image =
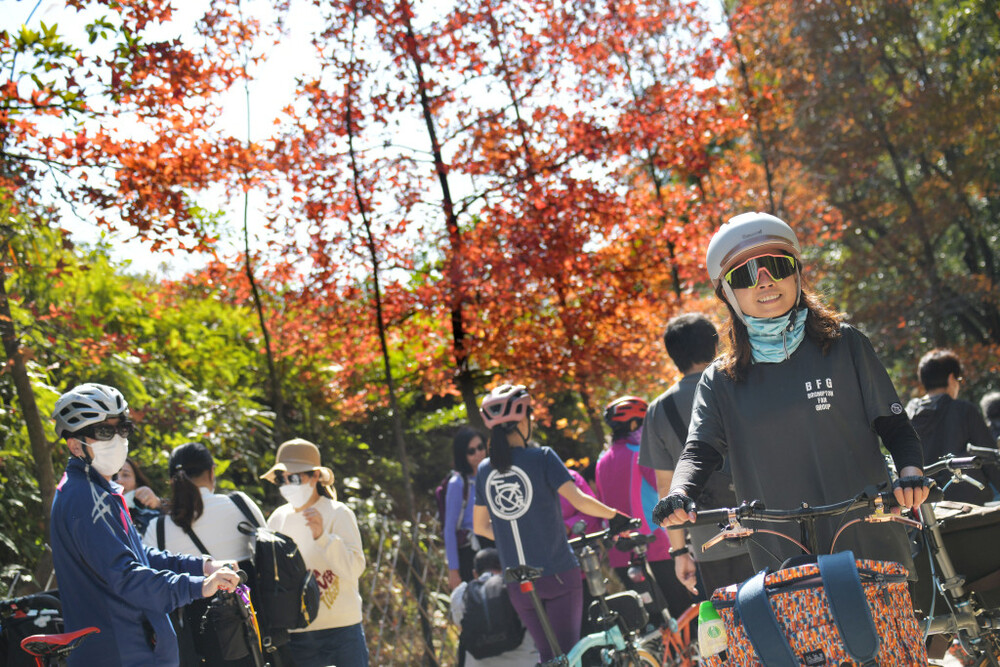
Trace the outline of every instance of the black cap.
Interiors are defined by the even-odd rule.
[[[174,475],[180,468],[191,478],[211,469],[215,464],[211,454],[205,446],[196,442],[188,442],[177,447],[172,451],[169,460],[170,475]]]

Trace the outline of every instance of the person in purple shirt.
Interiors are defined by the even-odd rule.
[[[486,446],[482,435],[470,426],[461,426],[453,437],[453,469],[445,492],[445,518],[444,541],[449,573],[449,587],[452,591],[462,582],[472,581],[475,552],[490,544],[482,544],[473,531],[474,486],[476,470],[486,454]]]
[[[670,554],[670,543],[664,530],[652,523],[652,511],[658,500],[655,471],[638,463],[640,443],[645,416],[648,406],[646,400],[633,396],[624,396],[614,400],[605,407],[604,417],[612,432],[611,447],[600,456],[596,466],[596,481],[598,497],[604,503],[624,513],[640,518],[642,522],[639,531],[643,534],[656,536],[655,541],[649,544],[646,557],[650,568],[667,603],[671,616],[678,617],[696,600],[678,580]],[[614,549],[609,549],[609,563],[626,587],[631,583],[627,573],[631,554]]]

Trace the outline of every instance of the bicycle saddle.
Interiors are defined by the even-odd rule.
[[[20,644],[22,649],[32,655],[40,657],[63,656],[68,655],[83,639],[92,634],[99,633],[100,629],[96,627],[87,627],[70,633],[52,634],[42,634],[29,636],[23,639]]]

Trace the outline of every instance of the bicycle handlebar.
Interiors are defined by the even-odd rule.
[[[1000,451],[991,448],[979,447],[969,444],[966,448],[970,456],[960,456],[948,455],[924,467],[924,475],[933,476],[946,470],[952,472],[979,469],[986,465],[994,465],[1000,463]]]
[[[745,501],[735,508],[722,508],[696,512],[695,525],[718,523],[728,523],[734,518],[738,520],[757,519],[776,521],[798,521],[804,519],[840,514],[856,509],[874,506],[876,496],[882,497],[882,502],[886,504],[893,494],[884,492],[871,495],[867,490],[856,498],[821,506],[811,506],[805,505],[796,509],[767,509],[762,501],[756,500],[749,502]]]
[[[696,522],[688,522],[679,526],[719,524],[729,524],[734,519],[740,521],[748,519],[755,520],[796,522],[807,519],[838,515],[861,509],[875,509],[880,501],[884,510],[895,508],[898,504],[892,492],[872,486],[867,488],[855,498],[827,505],[817,506],[804,505],[795,509],[767,509],[761,500],[743,501],[738,507],[696,511]],[[935,502],[941,499],[941,492],[933,485],[927,502]]]
[[[568,539],[570,545],[574,550],[579,549],[591,544],[598,543],[606,543],[613,539],[618,533],[612,533],[610,527],[603,530]],[[620,532],[637,529],[641,524],[641,519],[636,518],[632,518],[624,528]]]

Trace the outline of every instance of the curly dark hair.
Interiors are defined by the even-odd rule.
[[[728,349],[720,356],[719,367],[722,372],[736,382],[744,382],[752,362],[752,351],[746,325],[736,315],[735,311],[725,298],[720,284],[716,291],[716,295],[726,306],[729,311],[729,319],[723,329],[723,335],[728,342]],[[841,337],[840,325],[845,316],[822,302],[818,295],[803,282],[801,295],[797,307],[804,307],[808,310],[805,333],[806,337],[818,344],[825,356],[833,342]]]

